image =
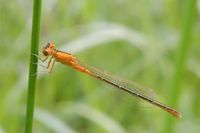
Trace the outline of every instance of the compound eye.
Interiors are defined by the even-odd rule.
[[[45,50],[43,50],[43,54],[44,56],[48,56],[49,55],[47,51]]]

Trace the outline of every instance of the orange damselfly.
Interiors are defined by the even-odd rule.
[[[122,80],[104,72],[96,68],[81,62],[73,54],[61,51],[56,49],[54,43],[50,42],[52,43],[48,43],[43,49],[42,52],[45,57],[43,60],[39,59],[43,62],[45,62],[50,56],[50,58],[46,67],[49,71],[50,72],[51,72],[53,68],[56,61],[69,66],[77,70],[93,77],[100,80],[105,82],[117,88],[135,96],[156,106],[173,115],[174,116],[179,118],[182,117],[181,113],[180,113],[174,109],[169,107],[166,105],[160,102],[151,96],[146,94],[144,94],[140,91],[141,87],[137,86],[130,81]]]

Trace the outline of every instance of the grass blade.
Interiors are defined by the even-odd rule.
[[[26,119],[26,123],[25,132],[27,133],[31,133],[32,131],[33,116],[34,112],[34,107],[35,91],[37,72],[37,65],[33,64],[33,62],[37,62],[37,57],[36,57],[31,53],[38,54],[39,35],[40,31],[40,23],[41,9],[41,5],[42,1],[40,0],[34,0],[33,8],[33,12],[32,29],[31,46],[30,60],[29,73],[28,90],[28,99],[27,106]]]
[[[183,21],[181,34],[180,43],[178,47],[178,51],[176,68],[173,79],[171,85],[172,85],[169,90],[168,94],[169,94],[168,96],[170,100],[169,103],[169,105],[176,106],[180,95],[181,89],[181,83],[183,78],[186,65],[187,58],[187,54],[189,50],[190,46],[190,43],[192,35],[193,24],[195,19],[196,11],[196,0],[192,0],[188,1],[186,0],[184,4],[185,7],[183,13]],[[171,117],[167,117],[167,115],[165,118],[163,132],[168,133],[170,132],[171,133],[173,132],[174,123],[175,121]]]

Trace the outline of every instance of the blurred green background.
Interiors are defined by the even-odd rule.
[[[200,28],[199,24],[200,4],[199,0],[192,7],[189,0],[181,1],[177,0],[80,0],[43,0],[42,7],[40,42],[40,50],[49,41],[55,42],[57,48],[61,50],[71,52],[76,55],[79,59],[89,64],[107,71],[111,73],[151,88],[156,94],[157,99],[175,108],[182,113],[183,117],[179,119],[174,118],[162,110],[144,102],[136,98],[117,90],[110,86],[104,83],[58,63],[51,74],[46,73],[39,65],[36,93],[35,106],[35,113],[33,127],[33,133],[63,133],[67,132],[94,133],[102,133],[106,132],[115,133],[123,133],[127,132],[132,133],[153,133],[157,132],[196,133],[200,132],[200,104],[199,100],[200,94],[200,44]],[[0,5],[0,90],[0,133],[7,133],[24,132],[25,125],[27,96],[28,72],[30,49],[31,33],[32,11],[33,5],[32,1],[20,0],[9,2],[1,0]],[[184,61],[177,64],[179,59]]]

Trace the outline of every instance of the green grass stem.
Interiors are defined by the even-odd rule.
[[[177,50],[178,50],[177,58],[177,62],[175,71],[174,76],[172,81],[171,86],[168,93],[169,105],[176,106],[178,102],[178,100],[180,96],[182,80],[184,76],[184,73],[186,65],[187,57],[191,42],[192,32],[193,27],[196,13],[196,0],[186,0],[184,4],[185,7],[183,11],[182,28],[179,46],[178,46]],[[166,116],[164,122],[164,129],[163,127],[165,133],[171,133],[173,132],[173,128],[176,120],[170,117]],[[183,116],[184,118],[184,113]]]
[[[38,54],[39,37],[40,33],[40,23],[41,9],[41,5],[42,1],[40,0],[34,0],[33,9],[32,29],[31,44],[30,62],[29,68],[29,72],[28,89],[28,99],[27,106],[26,119],[26,123],[25,132],[27,133],[31,133],[32,131],[32,127],[34,111],[34,107],[35,91],[36,84],[37,72],[37,65],[33,64],[33,62],[37,62],[37,57],[31,54]]]

